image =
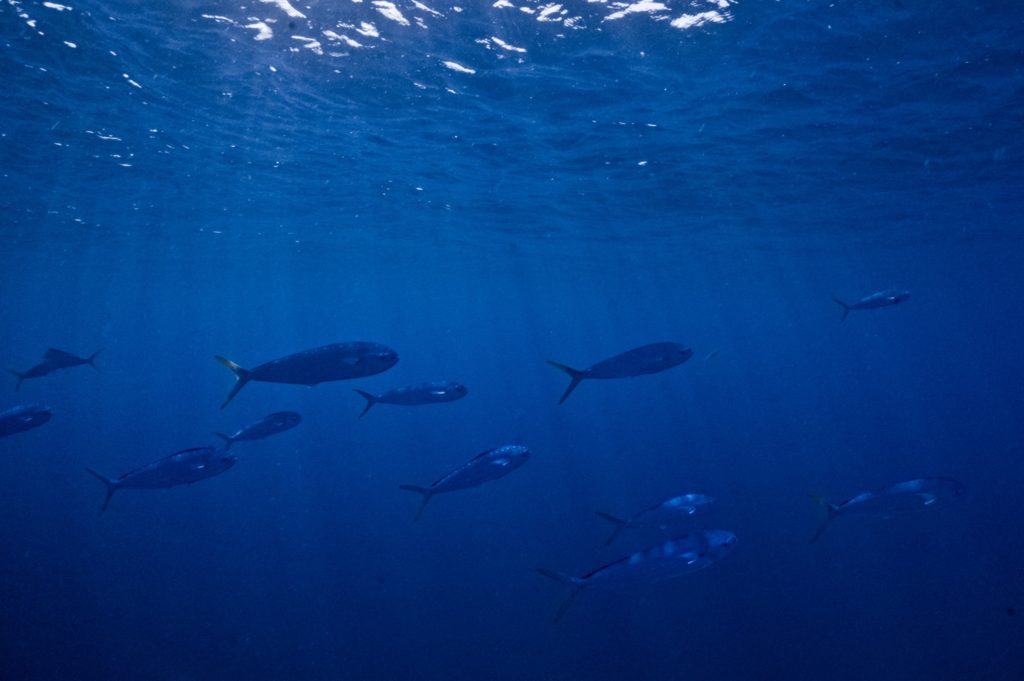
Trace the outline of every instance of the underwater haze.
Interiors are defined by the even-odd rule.
[[[0,434],[0,680],[173,681],[388,679],[1014,681],[1024,678],[1024,314],[1024,5],[1015,1],[834,0],[503,0],[457,5],[424,0],[59,0],[0,0],[0,367],[23,375],[0,389],[0,416],[22,404],[53,411],[33,423],[11,411]],[[308,387],[292,353],[357,341],[381,344],[373,368],[341,348],[308,370],[330,379]],[[714,501],[663,524],[654,506],[681,494],[705,494]],[[679,344],[674,358],[625,352],[657,343]],[[215,356],[254,376],[221,410],[237,378]],[[588,374],[564,401],[571,376],[548,361]],[[596,513],[634,521],[605,546],[615,525]],[[466,386],[461,397],[438,393],[440,381]],[[359,417],[369,398],[405,388]],[[128,489],[129,472],[159,489]],[[302,416],[284,423],[260,421],[281,411]],[[102,513],[106,484],[123,484]]]

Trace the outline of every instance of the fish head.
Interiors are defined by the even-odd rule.
[[[33,405],[25,410],[19,417],[24,424],[40,425],[49,421],[52,416],[53,412],[51,407],[40,405]]]
[[[898,304],[904,302],[910,298],[910,292],[905,290],[903,291],[894,291],[889,294],[888,299],[892,304]]]
[[[517,467],[525,463],[531,454],[527,446],[519,445],[505,445],[497,450],[500,455],[509,460],[510,467]]]
[[[397,352],[390,348],[383,346],[378,346],[378,348],[367,357],[367,360],[377,365],[381,372],[393,366],[397,363],[399,358]]]
[[[212,466],[218,471],[222,472],[227,470],[234,466],[238,461],[238,457],[231,455],[224,454],[215,460]]]
[[[302,419],[301,415],[295,412],[279,412],[268,417],[270,424],[278,428],[287,429],[298,425]]]
[[[692,349],[676,343],[667,344],[665,360],[672,365],[684,363],[691,358],[694,353]]]
[[[724,530],[705,530],[704,534],[708,544],[708,553],[716,558],[723,556],[734,548],[738,539],[734,533]]]

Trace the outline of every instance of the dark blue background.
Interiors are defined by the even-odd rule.
[[[94,2],[61,13],[30,1],[0,6],[1,344],[4,366],[24,370],[50,345],[85,355],[103,346],[99,374],[82,367],[27,382],[0,403],[48,402],[56,413],[44,428],[0,440],[0,676],[4,679],[334,679],[338,678],[551,679],[1020,679],[1024,673],[1024,596],[1022,519],[1022,210],[1024,90],[1021,11],[1015,3],[737,3],[729,21],[682,32],[641,14],[607,23],[608,8],[581,5],[583,31],[539,22],[518,10],[475,7],[423,16],[427,29],[387,23],[372,7],[309,3],[293,30],[274,5]],[[677,581],[582,595],[559,626],[550,619],[566,590],[534,573],[537,565],[580,574],[659,537],[631,531],[608,550],[599,509],[621,516],[682,491],[703,491],[718,499],[703,523],[737,532],[737,551],[711,569]],[[222,477],[166,492],[120,492],[101,516],[102,489],[84,466],[114,475],[285,408],[305,415],[298,430],[237,448],[241,463]],[[341,340],[376,340],[398,349],[400,364],[380,377],[311,388],[253,383],[220,413],[232,376],[211,358],[220,353],[247,367],[293,351]],[[816,546],[806,543],[819,518],[808,491],[838,499],[902,479],[951,475],[969,486],[966,500],[944,510],[891,519],[842,518]],[[585,382],[564,406],[554,406],[568,381],[544,359],[581,367],[631,347],[665,339],[691,345],[695,359],[665,374],[615,382]],[[484,488],[434,499],[421,522],[411,523],[418,500],[397,484],[426,484],[479,451],[506,442],[526,442],[535,454],[523,469]],[[375,391],[442,378],[467,384],[466,400],[418,409],[379,406],[360,421],[358,387]],[[359,20],[375,21],[382,39],[343,58],[314,54],[289,37]],[[832,296],[852,299],[887,287],[909,288],[913,298],[898,308],[853,313],[843,325]],[[201,15],[278,17],[271,41]],[[502,59],[473,41],[491,35],[528,50]],[[446,70],[444,59],[473,66],[475,75]]]

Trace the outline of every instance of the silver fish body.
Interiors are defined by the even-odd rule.
[[[714,529],[691,532],[661,543],[642,551],[635,552],[577,577],[542,568],[536,569],[540,574],[572,587],[571,594],[558,610],[555,619],[560,619],[577,594],[584,588],[622,584],[655,582],[687,575],[707,567],[724,557],[736,546],[737,538],[733,533],[725,530]]]
[[[481,453],[466,463],[445,475],[427,487],[412,485],[401,485],[400,489],[416,492],[423,495],[423,500],[415,519],[420,518],[427,504],[433,495],[476,487],[490,481],[502,478],[526,463],[530,455],[529,449],[521,445],[505,445]]]
[[[820,538],[834,518],[845,515],[871,515],[886,516],[899,515],[929,509],[936,509],[949,505],[965,495],[967,487],[955,479],[944,477],[914,479],[900,482],[879,490],[864,492],[854,496],[838,504],[831,504],[822,497],[811,495],[811,497],[825,508],[826,517],[811,540],[813,542]]]
[[[216,360],[228,367],[238,379],[220,408],[225,407],[248,382],[253,381],[313,386],[325,382],[365,377],[383,372],[395,365],[398,360],[397,352],[386,346],[377,343],[360,341],[333,344],[299,352],[266,362],[251,369],[245,369],[230,360],[220,356],[215,356]]]
[[[896,305],[906,301],[911,297],[909,291],[901,290],[885,290],[868,295],[849,305],[836,297],[832,300],[843,308],[843,312],[841,322],[845,320],[851,310],[863,310],[874,309]]]
[[[359,417],[365,415],[371,407],[378,403],[408,406],[415,406],[448,402],[460,399],[468,394],[468,389],[462,384],[446,381],[437,381],[418,384],[388,391],[381,394],[375,394],[356,389],[355,391],[368,401]]]
[[[615,528],[604,545],[610,545],[623,529],[630,528],[655,529],[667,529],[703,510],[713,502],[713,498],[707,495],[696,493],[688,493],[678,495],[640,511],[627,518],[620,518],[598,511],[597,515],[614,524]]]
[[[262,439],[288,430],[295,427],[301,423],[302,419],[301,415],[295,412],[285,411],[270,414],[259,421],[243,428],[230,435],[219,433],[214,433],[226,441],[225,447],[230,448],[236,441],[248,441]]]
[[[45,405],[32,404],[28,405],[18,405],[0,412],[0,438],[29,430],[40,426],[49,421],[53,412],[51,408]]]
[[[180,451],[148,464],[127,472],[115,479],[108,478],[90,468],[85,469],[91,474],[105,484],[108,491],[100,512],[105,511],[113,494],[121,488],[146,489],[162,489],[192,483],[218,475],[227,471],[237,462],[237,458],[227,454],[228,450],[214,447],[200,447]]]
[[[601,361],[584,370],[579,370],[560,363],[548,360],[549,364],[567,373],[572,380],[557,404],[562,404],[583,379],[613,379],[631,377],[662,372],[685,362],[693,356],[693,350],[680,344],[671,342],[659,342],[632,349]]]

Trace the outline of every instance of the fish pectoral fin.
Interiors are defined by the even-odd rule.
[[[504,467],[510,465],[511,459],[505,457],[493,459],[492,463],[498,466]]]
[[[688,515],[692,515],[696,513],[696,507],[691,506],[686,508],[686,511]]]
[[[927,506],[932,504],[936,502],[938,498],[935,494],[927,493],[920,493],[916,496],[918,496],[922,499],[923,505]]]
[[[361,362],[361,358],[357,357],[347,357],[342,360],[344,364],[351,366],[357,365]]]

